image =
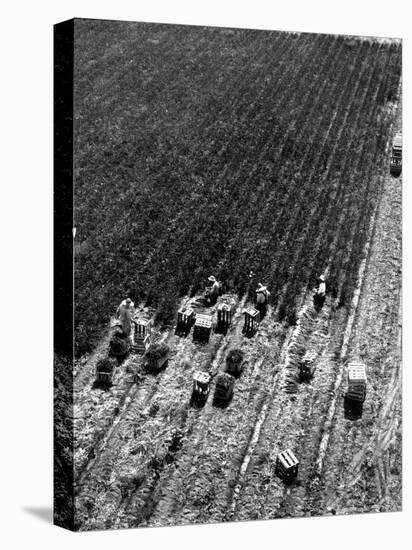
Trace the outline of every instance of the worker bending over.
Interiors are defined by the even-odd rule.
[[[259,311],[262,317],[263,316],[264,316],[266,312],[268,301],[270,296],[270,292],[268,291],[267,287],[259,283],[256,292],[256,307]]]

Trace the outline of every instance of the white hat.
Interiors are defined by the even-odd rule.
[[[216,282],[216,278],[212,275],[213,276],[209,276],[208,279],[208,280],[212,282]]]
[[[321,274],[319,278],[321,281],[325,281],[325,278],[323,274],[322,275]]]
[[[258,283],[258,286],[257,291],[260,291],[267,290],[266,286],[262,285],[262,283]]]

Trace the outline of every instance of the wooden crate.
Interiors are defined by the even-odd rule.
[[[221,303],[218,305],[217,312],[217,321],[219,326],[228,326],[231,324],[233,315],[233,309],[234,311],[233,305],[232,305],[225,303]]]
[[[133,345],[131,347],[132,352],[136,354],[144,354],[146,350],[150,344],[151,340],[151,334],[149,334],[143,337],[135,336]]]
[[[106,372],[97,371],[96,374],[96,382],[100,383],[101,384],[107,385],[111,384],[112,380],[112,373]]]
[[[152,322],[152,320],[147,318],[135,317],[132,321],[134,324],[134,338],[145,338],[146,336],[151,334]]]
[[[112,382],[114,369],[116,364],[112,361],[99,360],[96,365],[96,374],[95,381],[98,385],[105,386],[110,386]]]
[[[178,327],[190,327],[193,323],[195,319],[195,314],[193,309],[191,308],[190,308],[183,307],[178,310],[178,318],[177,323]]]
[[[367,380],[366,372],[366,368],[365,364],[359,361],[353,361],[348,364],[348,381],[349,385],[354,384],[361,384],[366,386]]]
[[[244,323],[243,332],[250,333],[256,331],[259,325],[260,321],[260,314],[258,310],[252,307],[248,307],[250,308],[245,309],[243,313],[244,313]]]
[[[298,470],[299,462],[294,454],[290,449],[286,449],[278,454],[276,459],[275,474],[286,482],[288,483],[292,481],[296,478],[298,474]]]
[[[197,340],[204,341],[208,341],[210,336],[212,325],[212,316],[204,314],[197,314],[194,327],[193,338]]]
[[[353,401],[364,402],[366,397],[366,388],[358,388],[350,387],[347,392],[345,397],[349,400]]]
[[[208,373],[200,371],[195,371],[193,378],[193,383],[192,398],[191,396],[192,402],[205,403],[210,392],[210,383],[211,377]]]
[[[353,401],[359,402],[363,402],[366,397],[367,379],[366,372],[366,368],[365,364],[359,361],[351,361],[348,365],[348,389],[346,394],[346,398]]]

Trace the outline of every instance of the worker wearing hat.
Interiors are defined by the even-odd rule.
[[[129,336],[131,332],[131,321],[135,313],[135,308],[134,304],[131,299],[128,297],[122,301],[117,310],[117,317],[119,318],[123,331],[125,335]]]

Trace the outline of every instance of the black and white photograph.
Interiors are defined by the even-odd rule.
[[[261,548],[333,550],[407,548],[411,507],[411,378],[409,369],[411,320],[411,264],[410,109],[411,41],[409,3],[403,0],[392,6],[383,0],[332,2],[325,0],[210,0],[206,3],[187,0],[74,0],[63,2],[17,0],[3,7],[2,50],[2,180],[0,206],[2,262],[2,352],[0,545],[5,548],[79,549],[125,547],[159,549]]]
[[[400,38],[389,38],[80,19],[61,24],[73,27],[73,189],[74,315],[73,416],[73,457],[64,437],[55,457],[60,468],[73,462],[73,509],[65,504],[64,477],[56,474],[55,521],[78,530],[104,530],[401,510],[401,380],[402,46]],[[56,359],[57,385],[68,376],[67,361]],[[65,427],[57,417],[56,430],[62,435]],[[67,404],[59,397],[57,408]]]

